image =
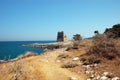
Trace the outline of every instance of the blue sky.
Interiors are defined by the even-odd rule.
[[[84,37],[90,37],[94,35],[94,31],[97,30],[102,33],[107,28],[112,27],[112,25],[120,23],[120,0],[0,0],[0,41],[11,41],[38,40],[56,40],[57,32],[60,31],[64,31],[67,35],[69,39],[72,39],[73,35],[77,33]]]

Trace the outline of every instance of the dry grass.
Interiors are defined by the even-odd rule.
[[[59,60],[61,60],[66,58],[70,55],[66,54],[63,53],[63,54],[58,55],[57,58]]]
[[[93,69],[99,74],[104,73],[102,72],[107,72],[111,73],[115,76],[120,77],[120,59],[118,58],[116,58],[112,60],[103,60],[105,61],[97,65],[98,66]]]
[[[32,56],[37,56],[39,54],[35,53],[29,51],[24,54],[18,56],[17,58],[20,59],[26,58]]]
[[[78,62],[75,62],[71,61],[66,63],[65,63],[60,67],[65,68],[73,68],[77,66],[79,66]]]
[[[0,65],[1,66],[0,75],[1,79],[4,80],[21,80],[18,78],[23,77],[23,70],[22,69],[25,62],[23,61],[25,60],[21,60],[19,61],[12,62],[8,63],[5,63]],[[2,78],[1,75],[4,75]]]
[[[82,61],[83,65],[84,65],[97,64],[101,63],[101,62],[104,60],[100,58],[96,58],[92,56],[88,56],[90,57],[82,58],[79,60]]]
[[[96,54],[100,56],[108,59],[111,60],[116,57],[120,57],[120,52],[119,54],[120,49],[119,51],[118,47],[116,47],[116,44],[115,39],[107,38],[107,36],[103,34],[98,34],[100,35],[96,35],[93,39],[93,44],[91,48],[90,46],[89,52],[88,50],[87,54]]]
[[[104,72],[108,72],[113,73],[114,76],[116,76],[120,77],[120,71],[119,73],[120,69],[120,39],[115,39],[107,38],[107,36],[102,34],[98,35],[93,38],[91,43],[93,44],[88,48],[89,47],[85,47],[89,50],[86,50],[86,53],[80,56],[80,60],[82,61],[84,65],[88,65],[96,63],[97,65],[98,63],[97,67],[94,67],[95,72],[99,73],[97,74],[102,74]]]

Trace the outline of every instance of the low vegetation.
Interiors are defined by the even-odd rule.
[[[87,54],[96,54],[100,56],[108,59],[111,60],[116,57],[120,57],[120,55],[119,51],[120,51],[118,47],[117,45],[116,47],[116,40],[115,39],[109,38],[104,34],[100,34],[96,35],[93,39],[93,44],[88,51]]]
[[[99,75],[100,74],[106,71],[112,73],[116,76],[120,77],[120,67],[119,69],[120,65],[120,24],[115,24],[117,25],[113,25],[113,28],[110,28],[106,30],[103,34],[96,34],[92,39],[91,38],[92,42],[91,41],[92,45],[88,47],[86,47],[86,51],[85,54],[81,55],[80,56],[80,60],[83,64],[84,65],[98,64],[97,65],[97,67],[94,67],[95,73],[96,71]]]
[[[66,63],[65,63],[60,67],[65,68],[73,68],[77,66],[78,66],[80,65],[76,62],[71,61]]]
[[[20,59],[32,56],[37,56],[39,54],[32,52],[29,51],[24,54],[18,56],[17,58]]]
[[[57,59],[61,60],[66,58],[70,55],[66,54],[63,53],[63,54],[58,55]]]
[[[120,36],[120,24],[116,24],[115,26],[114,24],[112,28],[107,28],[104,33],[105,34],[106,34],[108,38],[119,38]]]

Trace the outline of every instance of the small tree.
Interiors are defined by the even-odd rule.
[[[77,34],[73,36],[73,40],[78,41],[82,40],[82,38],[80,34]]]
[[[73,46],[74,48],[78,48],[78,46],[80,42],[82,39],[81,35],[79,34],[75,34],[77,35],[73,35]]]

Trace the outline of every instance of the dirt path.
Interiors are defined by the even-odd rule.
[[[54,51],[51,53],[52,52],[46,53],[46,55],[40,59],[43,61],[41,61],[42,67],[40,68],[42,73],[44,74],[45,78],[45,80],[68,80],[72,77],[74,77],[78,79],[79,80],[86,80],[84,74],[79,75],[73,72],[72,72],[65,68],[61,68],[61,65],[60,64],[56,62],[56,58],[59,54],[64,53],[68,53],[66,52],[63,50],[64,51],[59,50],[58,51]]]
[[[59,54],[64,53],[68,53],[63,50],[55,50],[57,51],[53,51],[47,52],[42,55],[38,56],[34,56],[27,58],[24,59],[19,61],[20,62],[24,63],[23,64],[19,66],[23,67],[20,69],[20,74],[17,78],[17,80],[70,80],[71,77],[74,77],[78,79],[76,80],[86,80],[86,79],[84,74],[78,74],[74,72],[72,72],[69,70],[65,68],[61,68],[61,63],[57,62],[56,63],[56,58]],[[16,73],[14,72],[9,72],[5,74],[4,75],[0,74],[0,79],[3,80],[15,80],[13,79]],[[11,68],[11,63],[7,63],[9,64],[4,64],[5,67],[6,66],[2,71],[6,70],[10,70]],[[0,69],[1,68],[4,66],[2,65],[0,65]]]

